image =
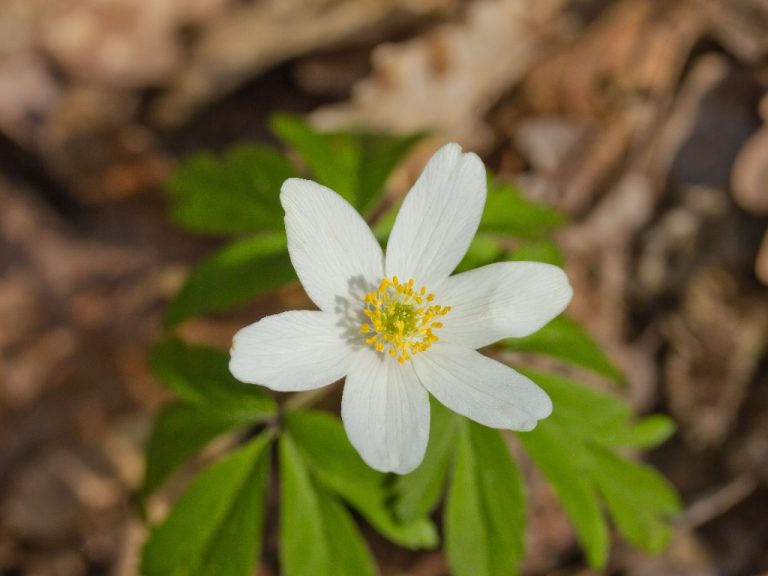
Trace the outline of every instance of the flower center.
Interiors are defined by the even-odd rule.
[[[427,350],[438,338],[433,331],[444,326],[438,319],[448,313],[452,307],[432,304],[435,296],[424,287],[415,290],[413,278],[406,283],[401,283],[395,275],[392,279],[384,278],[376,291],[372,291],[365,296],[363,314],[369,319],[360,326],[360,334],[371,334],[365,340],[366,344],[373,346],[377,351],[387,353],[401,364],[410,359],[412,355]]]

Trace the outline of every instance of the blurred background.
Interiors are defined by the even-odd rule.
[[[624,394],[640,413],[662,410],[679,424],[679,434],[648,456],[680,491],[687,505],[669,550],[654,559],[617,544],[607,573],[637,575],[751,575],[768,573],[768,361],[768,0],[0,0],[0,575],[134,575],[145,530],[131,503],[143,471],[142,447],[154,411],[167,398],[149,374],[145,351],[161,332],[163,310],[192,265],[218,243],[183,232],[169,222],[162,185],[180,157],[199,150],[221,150],[241,142],[274,142],[266,123],[273,112],[307,113],[316,126],[430,133],[391,180],[391,194],[403,194],[431,151],[449,139],[477,152],[503,177],[515,180],[526,196],[553,204],[569,215],[570,223],[558,237],[576,295],[568,313],[583,323],[628,376]],[[534,476],[525,574],[588,575],[568,523],[546,485]],[[383,574],[447,575],[441,552],[412,553],[371,537]],[[245,313],[191,321],[180,330],[191,339],[227,346],[233,331],[259,314],[257,303]]]

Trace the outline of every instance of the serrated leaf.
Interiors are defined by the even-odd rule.
[[[551,483],[559,500],[576,530],[577,536],[586,553],[587,561],[591,567],[598,569],[605,567],[609,551],[609,534],[606,521],[602,514],[597,492],[590,480],[585,474],[588,468],[582,459],[583,451],[566,436],[562,435],[548,420],[539,423],[536,429],[530,432],[517,434],[530,457]]]
[[[312,473],[323,486],[339,496],[355,509],[378,531],[392,541],[408,548],[432,548],[438,541],[436,529],[429,518],[416,516],[408,522],[398,522],[387,503],[389,492],[387,488],[387,476],[368,467],[351,445],[338,418],[327,413],[310,411],[298,411],[285,414],[284,421],[290,435]]]
[[[262,435],[208,468],[190,485],[171,511],[165,521],[153,529],[143,551],[141,571],[145,576],[189,576],[215,574],[219,576],[248,576],[259,557],[264,515],[268,462],[268,447],[272,435]]]
[[[146,448],[146,466],[141,495],[143,499],[156,490],[169,475],[182,463],[198,452],[214,438],[243,425],[243,419],[237,415],[212,410],[202,406],[181,402],[177,402],[165,406],[157,415]]]
[[[186,228],[200,233],[227,234],[254,233],[268,231],[281,231],[283,227],[283,212],[279,200],[279,193],[282,183],[288,178],[296,176],[296,172],[287,160],[274,150],[254,145],[236,147],[220,158],[207,153],[199,154],[184,160],[174,172],[167,185],[172,204],[172,214],[175,221]]]
[[[204,346],[187,344],[175,338],[171,338],[155,345],[150,353],[150,366],[155,377],[164,385],[189,403],[200,404],[210,411],[217,411],[246,422],[265,418],[275,413],[276,407],[274,400],[264,389],[257,386],[239,382],[229,373],[228,366],[229,358],[227,354],[217,349]]]
[[[333,497],[314,482],[300,453],[289,436],[283,436],[280,440],[281,497],[280,504],[280,556],[282,572],[285,576],[372,576],[375,572],[373,561],[364,541],[350,515]]]
[[[663,550],[669,542],[672,533],[669,520],[680,511],[681,505],[678,497],[674,490],[663,477],[647,466],[624,459],[604,447],[591,446],[592,475],[620,532],[632,544],[648,552],[657,553]]]
[[[456,576],[494,576],[500,574],[517,574],[524,547],[525,505],[520,474],[499,431],[487,428],[464,419],[458,441],[453,474],[445,511],[446,551],[450,566]]]
[[[395,512],[401,520],[411,520],[429,515],[433,510],[441,498],[458,430],[457,426],[458,420],[457,416],[435,400],[431,399],[430,437],[424,460],[418,468],[409,474],[397,477],[394,488],[396,497]]]
[[[493,179],[489,179],[487,199],[479,229],[480,232],[505,234],[524,239],[539,239],[566,223],[563,215],[551,207],[525,199],[520,194],[513,186]]]
[[[201,313],[229,310],[259,295],[279,287],[295,279],[296,275],[287,252],[287,242],[284,233],[277,233],[272,235],[265,235],[237,241],[220,250],[193,269],[182,288],[170,305],[166,313],[166,325],[173,326]]]
[[[577,323],[564,316],[559,316],[547,324],[540,330],[524,338],[511,338],[503,340],[501,345],[517,351],[544,355],[555,358],[564,362],[587,369],[615,381],[623,381],[623,376],[621,372],[602,351],[587,332]]]
[[[337,192],[363,213],[368,212],[380,197],[390,173],[421,136],[400,137],[362,132],[319,132],[301,117],[280,114],[272,117],[271,129],[289,146],[298,152],[319,182]]]

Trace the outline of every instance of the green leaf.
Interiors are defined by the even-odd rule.
[[[553,242],[549,240],[539,240],[537,241],[528,241],[520,245],[507,256],[507,260],[514,261],[528,261],[548,263],[562,268],[565,260],[558,246]]]
[[[564,316],[559,316],[547,324],[540,330],[524,338],[510,338],[501,342],[507,348],[522,352],[540,354],[555,358],[564,362],[587,369],[615,381],[623,381],[623,374],[610,360],[584,329],[577,323]]]
[[[229,310],[259,295],[279,287],[295,279],[295,273],[288,254],[286,238],[282,232],[271,235],[265,235],[237,241],[227,246],[204,261],[193,270],[182,288],[170,305],[166,314],[166,324],[171,327],[200,313]]]
[[[281,231],[283,227],[283,212],[279,200],[279,193],[282,183],[288,178],[296,176],[296,172],[286,159],[274,150],[259,146],[241,146],[233,149],[220,159],[205,152],[184,160],[170,178],[167,187],[172,203],[172,214],[175,221],[186,228],[197,232],[219,234],[237,234],[270,231]]]
[[[271,441],[271,434],[262,435],[205,470],[188,488],[176,504],[164,522],[153,528],[143,552],[141,571],[145,576],[187,576],[215,574],[219,576],[245,576],[251,573],[259,557],[264,515],[268,462],[268,446]]]
[[[629,427],[632,414],[631,408],[618,397],[590,389],[576,381],[563,376],[524,369],[518,370],[545,390],[552,400],[554,407],[553,413],[546,421],[548,426],[558,426],[569,437],[574,435],[610,445],[616,444],[614,438],[624,435]]]
[[[375,223],[372,228],[374,235],[378,241],[383,247],[385,246],[394,224],[401,205],[401,203],[398,203],[390,207]]]
[[[517,574],[524,547],[525,506],[522,483],[519,472],[499,431],[487,428],[465,419],[458,442],[453,477],[448,495],[445,513],[446,537],[446,553],[454,574],[458,576],[494,576],[500,574]]]
[[[506,234],[516,237],[527,239],[540,239],[565,223],[564,216],[552,208],[543,204],[530,201],[522,197],[513,186],[493,179],[489,179],[487,199],[479,230],[481,232]]]
[[[567,436],[577,436],[608,447],[650,447],[662,443],[675,432],[675,424],[671,419],[662,415],[653,415],[632,423],[632,408],[618,397],[591,389],[569,378],[553,374],[522,369],[519,371],[532,379],[548,393],[552,400],[555,408],[553,413],[547,421],[561,429]]]
[[[652,469],[641,464],[632,462],[620,457],[606,448],[594,446],[591,452],[593,470],[592,474],[598,487],[619,530],[630,543],[648,552],[657,553],[663,550],[669,542],[672,533],[669,520],[680,511],[681,506],[678,496],[665,479]]]
[[[672,419],[664,415],[659,414],[655,414],[642,419],[635,424],[615,433],[611,439],[612,445],[616,446],[638,448],[650,448],[662,444],[676,432],[676,425]]]
[[[364,541],[348,512],[328,493],[313,481],[299,451],[289,436],[283,436],[280,440],[281,497],[280,504],[280,556],[283,575],[288,576],[372,576],[375,572],[373,561]]]
[[[583,460],[584,452],[583,447],[564,436],[546,419],[530,432],[517,434],[527,452],[552,485],[562,505],[575,528],[580,542],[585,551],[589,565],[598,570],[605,566],[609,551],[609,535],[606,521],[602,514],[596,489],[586,474],[588,467]]]
[[[431,399],[430,438],[423,463],[411,473],[397,477],[394,488],[396,496],[395,510],[398,517],[405,521],[427,516],[433,511],[442,496],[452,452],[456,439],[458,417],[436,400]]]
[[[146,464],[145,475],[140,497],[145,498],[160,486],[165,479],[182,463],[198,452],[214,438],[226,432],[243,425],[243,420],[239,416],[215,411],[202,406],[179,402],[166,405],[155,418],[154,426],[146,447]]]
[[[285,415],[284,420],[287,430],[316,479],[326,488],[339,496],[360,513],[374,528],[393,542],[409,548],[430,548],[437,545],[438,539],[435,527],[427,517],[415,516],[407,522],[398,522],[387,503],[389,492],[387,488],[387,476],[368,467],[351,445],[338,418],[327,413],[310,411],[295,411]]]
[[[232,377],[228,369],[228,356],[221,351],[210,347],[189,345],[177,339],[170,338],[155,345],[150,354],[150,363],[153,373],[160,382],[180,396],[183,401],[166,405],[158,415],[147,446],[147,463],[141,495],[145,497],[155,490],[179,465],[200,450],[214,438],[224,433],[264,419],[276,413],[276,405],[272,397],[259,387],[241,383]]]
[[[160,382],[188,402],[202,405],[209,411],[217,411],[244,422],[255,421],[275,414],[276,406],[273,398],[260,387],[239,382],[228,371],[228,355],[217,349],[204,346],[190,345],[177,339],[171,338],[155,345],[150,354],[150,365],[153,373]]]
[[[377,202],[392,171],[415,143],[420,139],[420,135],[401,137],[361,132],[319,132],[301,117],[279,114],[271,118],[271,129],[288,145],[299,153],[319,182],[337,192],[363,213],[367,213]]]
[[[668,517],[679,509],[679,502],[673,490],[657,473],[647,466],[632,462],[615,453],[617,446],[647,446],[662,442],[675,428],[666,416],[653,416],[633,424],[631,408],[618,398],[592,390],[564,377],[527,371],[522,371],[543,388],[552,398],[554,410],[552,415],[531,432],[518,435],[527,451],[552,484],[576,529],[592,567],[604,567],[608,551],[606,522],[600,510],[600,496],[604,499],[619,530],[631,543],[651,552],[660,551],[667,542],[670,532]]]
[[[491,236],[484,234],[477,234],[470,245],[467,252],[457,267],[455,273],[459,273],[500,261],[505,259],[506,252],[497,239]]]

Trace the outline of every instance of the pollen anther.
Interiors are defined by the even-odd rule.
[[[413,288],[415,283],[412,278],[403,283],[395,275],[390,279],[385,277],[380,283],[378,289],[365,295],[363,313],[369,321],[361,323],[360,334],[372,334],[364,342],[380,352],[385,352],[402,364],[410,359],[415,354],[425,351],[439,339],[432,331],[443,327],[443,323],[435,320],[449,313],[452,307],[432,304],[436,295],[427,292],[426,287]]]

